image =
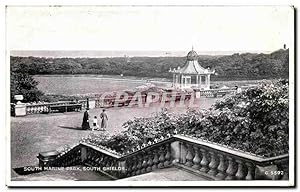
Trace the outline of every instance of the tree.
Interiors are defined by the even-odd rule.
[[[12,70],[11,75],[11,80],[10,84],[11,92],[11,102],[15,101],[14,100],[14,96],[17,95],[23,95],[24,99],[23,102],[28,102],[39,101],[41,97],[41,96],[45,95],[37,88],[38,83],[32,76],[27,73],[13,72]]]

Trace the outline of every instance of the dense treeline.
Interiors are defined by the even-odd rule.
[[[176,68],[179,66],[183,67],[187,57],[137,57],[127,58],[123,57],[107,58],[52,58],[30,57],[17,57],[11,56],[11,71],[21,70],[31,75],[40,74],[95,74],[118,75],[122,74],[126,76],[161,77],[170,78],[173,76],[168,72],[170,68]],[[199,56],[198,60],[201,66],[215,69],[218,75],[212,77],[212,79],[234,80],[243,79],[252,79],[283,78],[287,78],[289,66],[288,65],[289,57],[288,50],[282,50],[282,49],[269,54],[255,54],[251,53],[237,54],[226,56]]]

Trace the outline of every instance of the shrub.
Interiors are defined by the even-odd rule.
[[[158,137],[165,136],[168,134],[173,134],[175,130],[179,133],[193,136],[198,138],[205,139],[225,145],[226,145],[259,155],[272,156],[283,154],[288,152],[288,125],[289,121],[288,100],[288,81],[284,80],[278,80],[273,82],[262,82],[259,86],[248,89],[239,94],[225,98],[224,100],[218,101],[210,110],[189,110],[185,113],[177,115],[170,113],[165,109],[151,118],[138,118],[129,121],[123,124],[124,131],[117,135],[112,136],[97,142],[97,143],[111,148],[121,153],[139,145],[153,140]]]

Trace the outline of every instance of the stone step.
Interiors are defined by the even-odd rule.
[[[200,181],[207,180],[206,178],[196,175],[181,169],[174,167],[170,167],[172,168],[159,169],[149,173],[144,174],[131,177],[123,179],[120,180],[122,181]]]
[[[34,173],[26,175],[21,175],[15,174],[17,173],[12,174],[12,181],[60,181],[64,180],[79,181],[104,181],[111,180],[110,178],[97,172],[91,171],[86,171],[66,170],[53,170],[49,171],[44,171],[36,173]],[[75,167],[79,167],[81,166],[77,166]]]

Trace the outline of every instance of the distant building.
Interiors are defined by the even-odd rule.
[[[187,55],[187,59],[184,67],[182,68],[178,67],[177,69],[170,69],[170,72],[173,73],[173,82],[172,84],[174,88],[186,89],[187,88],[196,88],[202,90],[206,90],[210,89],[210,75],[215,73],[215,71],[208,68],[206,69],[201,66],[198,62],[198,57],[197,53],[193,50],[191,50]]]

